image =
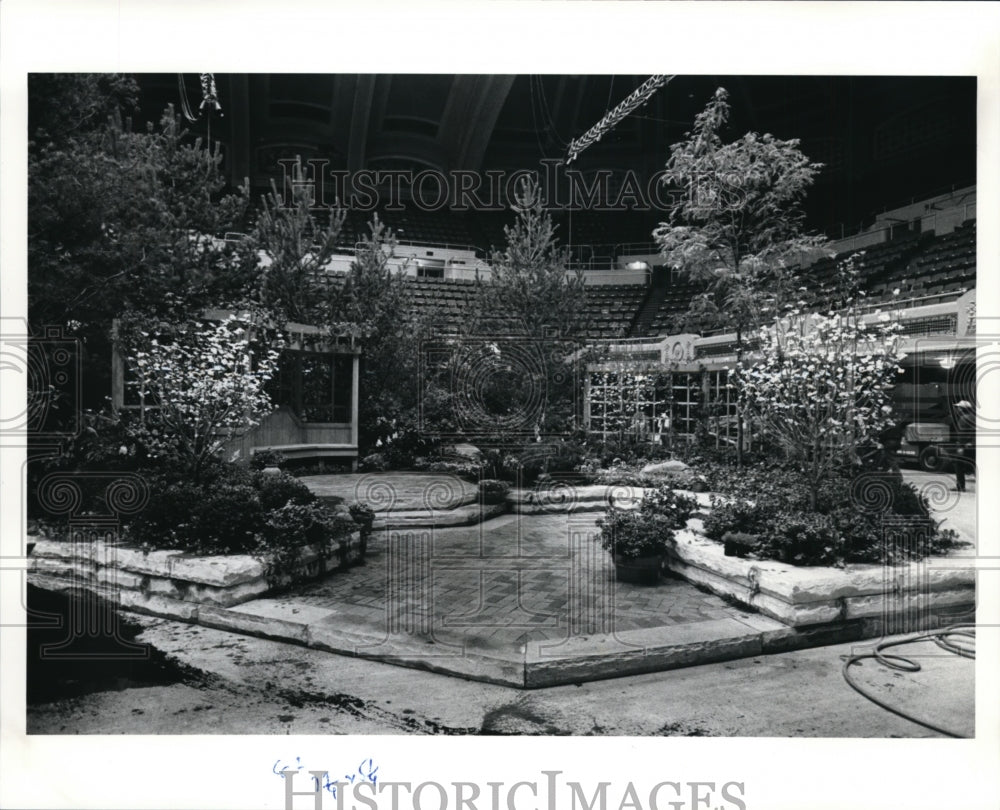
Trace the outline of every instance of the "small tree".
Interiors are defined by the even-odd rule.
[[[289,320],[310,323],[323,317],[323,303],[327,298],[328,279],[325,274],[325,267],[336,250],[338,238],[347,212],[338,208],[329,208],[329,224],[323,224],[314,217],[311,210],[312,199],[307,187],[301,183],[302,167],[297,163],[294,173],[292,205],[288,205],[273,183],[271,192],[262,197],[262,207],[254,233],[254,243],[266,260],[260,281],[259,296],[262,304],[283,314]]]
[[[557,227],[545,210],[537,182],[526,178],[519,188],[513,208],[517,218],[512,226],[505,226],[506,247],[492,252],[490,261],[491,273],[489,280],[481,283],[479,291],[481,315],[486,322],[495,317],[511,319],[513,328],[534,338],[571,338],[585,328],[586,286],[582,271],[568,272],[569,252],[558,244]]]
[[[491,254],[491,278],[478,282],[477,315],[470,327],[482,335],[500,335],[505,338],[483,356],[494,372],[483,374],[482,400],[504,401],[517,410],[527,403],[539,403],[536,435],[552,427],[563,431],[574,421],[576,396],[573,386],[578,382],[568,368],[576,347],[573,339],[586,328],[586,287],[582,271],[569,272],[569,252],[560,246],[551,217],[545,210],[537,182],[526,178],[519,187],[513,210],[517,216],[513,225],[505,227],[506,247]],[[504,417],[502,405],[496,415]],[[509,339],[523,336],[523,342]]]
[[[375,215],[369,225],[369,233],[362,238],[342,287],[330,289],[326,305],[326,322],[333,331],[340,331],[346,323],[357,329],[362,339],[360,386],[360,427],[362,443],[369,445],[402,431],[412,419],[417,404],[418,390],[417,374],[422,326],[413,310],[403,266],[394,267],[397,242],[392,231]]]
[[[255,342],[252,322],[231,315],[221,323],[186,323],[159,335],[141,331],[127,358],[140,403],[139,421],[134,428],[134,437],[151,457],[175,456],[184,470],[197,480],[207,460],[216,455],[228,440],[254,427],[273,407],[265,390],[266,383],[274,374],[279,353],[275,347]]]
[[[685,140],[673,145],[662,181],[681,191],[668,212],[669,219],[655,228],[653,235],[667,264],[680,268],[691,280],[705,284],[705,290],[692,303],[690,315],[701,320],[707,316],[720,326],[735,329],[737,361],[743,357],[745,330],[777,315],[793,298],[798,285],[795,270],[804,255],[826,250],[826,238],[803,233],[804,215],[800,207],[822,164],[811,163],[799,149],[799,140],[780,140],[769,134],[748,133],[731,143],[724,143],[721,134],[729,118],[728,92],[720,87],[703,112],[696,116],[694,127]],[[737,462],[742,460],[743,418],[738,412]]]
[[[849,468],[857,459],[859,447],[877,443],[879,434],[892,423],[891,390],[898,372],[897,326],[884,313],[876,323],[865,326],[853,311],[842,314],[800,316],[797,312],[760,332],[761,358],[752,364],[738,366],[731,372],[744,406],[759,420],[765,433],[781,447],[787,459],[796,465],[810,488],[810,507],[815,510],[819,491],[834,473]]]

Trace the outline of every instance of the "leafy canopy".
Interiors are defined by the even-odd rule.
[[[727,90],[719,88],[684,140],[673,145],[662,181],[680,191],[668,212],[668,219],[656,228],[653,235],[667,264],[680,268],[691,280],[706,283],[705,293],[692,305],[692,315],[712,317],[722,325],[741,329],[778,312],[792,298],[796,283],[794,271],[804,256],[825,250],[825,237],[804,234],[803,199],[823,165],[811,162],[800,150],[798,139],[782,140],[770,134],[747,133],[733,142],[724,143],[722,135],[730,116]]]

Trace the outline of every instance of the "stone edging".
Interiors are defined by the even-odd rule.
[[[675,543],[667,558],[667,568],[693,583],[707,588],[717,595],[727,597],[793,627],[953,609],[957,613],[975,606],[975,566],[971,558],[964,567],[962,557],[934,558],[898,566],[850,565],[843,569],[794,566],[778,562],[752,560],[725,556],[723,546],[693,531],[699,522],[692,519],[688,529],[677,533]]]
[[[290,581],[289,575],[275,582],[270,580],[265,563],[252,555],[196,556],[185,552],[165,550],[145,552],[139,549],[93,540],[85,542],[55,541],[38,537],[30,558],[28,572],[43,587],[60,590],[85,589],[111,599],[122,608],[181,616],[192,613],[198,605],[233,606],[261,596]],[[317,551],[309,547],[303,549],[299,572],[307,578],[315,578],[341,565],[357,562],[360,556],[360,532],[354,532],[345,545],[336,542],[329,556],[322,559]]]

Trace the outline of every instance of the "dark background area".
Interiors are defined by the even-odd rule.
[[[581,136],[645,80],[646,76],[483,75],[215,74],[222,115],[211,115],[211,138],[221,141],[227,176],[237,185],[249,176],[256,196],[282,175],[277,161],[298,156],[326,160],[331,170],[391,169],[486,170],[538,169],[540,160],[565,158],[568,141]],[[578,158],[572,167],[585,172],[597,169],[631,170],[644,179],[664,167],[671,144],[681,140],[718,86],[728,89],[732,111],[729,133],[733,139],[750,130],[799,140],[809,159],[826,164],[807,200],[808,225],[835,238],[870,224],[876,212],[976,182],[976,79],[972,77],[816,76],[677,76]],[[157,120],[166,104],[180,105],[181,83],[195,115],[202,96],[198,74],[140,74],[142,121]],[[606,220],[619,241],[645,238],[659,217],[639,212]],[[208,117],[203,115],[190,129],[205,133]]]

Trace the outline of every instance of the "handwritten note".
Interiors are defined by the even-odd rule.
[[[335,799],[337,795],[337,784],[353,784],[357,781],[367,781],[373,784],[377,784],[379,766],[370,757],[361,761],[355,771],[344,774],[342,778],[335,781],[330,778],[330,771],[324,771],[322,779],[312,776],[317,788],[321,787],[329,792]],[[280,759],[276,760],[272,768],[272,772],[284,779],[286,771],[300,771],[304,769],[301,758],[297,756],[294,760],[294,764],[289,764]],[[308,769],[319,771],[319,768]]]

